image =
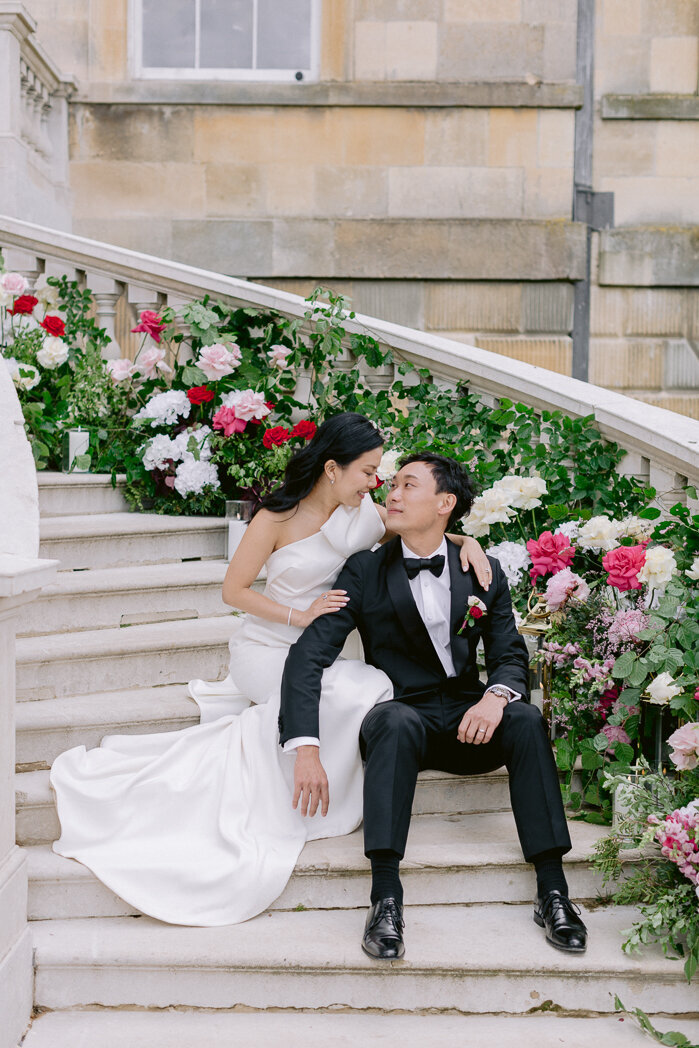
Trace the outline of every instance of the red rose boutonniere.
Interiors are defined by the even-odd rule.
[[[462,624],[457,635],[461,635],[467,627],[473,626],[476,622],[484,617],[487,613],[487,609],[485,604],[478,598],[473,596],[468,599],[467,610]]]

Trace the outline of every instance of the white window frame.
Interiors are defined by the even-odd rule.
[[[297,82],[297,72],[302,72],[304,82],[318,81],[320,64],[321,8],[322,0],[311,0],[311,37],[310,41],[311,67],[307,69],[246,69],[175,67],[143,67],[142,0],[129,0],[128,25],[130,63],[135,79],[158,80],[183,80],[263,82]],[[253,0],[253,62],[256,57],[257,38],[256,29],[258,0]],[[196,24],[198,33],[200,0],[195,0],[197,13]]]

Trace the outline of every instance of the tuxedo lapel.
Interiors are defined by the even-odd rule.
[[[473,583],[470,571],[464,572],[461,566],[459,548],[447,538],[447,543],[450,575],[451,605],[450,625],[451,629],[451,651],[456,675],[459,676],[463,669],[470,653],[470,640],[467,627],[460,636],[458,632],[466,614],[468,598],[473,595]]]
[[[388,592],[398,621],[406,636],[408,642],[413,650],[418,649],[429,665],[433,667],[440,676],[444,676],[444,670],[414,600],[403,561],[401,540],[397,538],[392,541],[392,547],[387,561],[386,576]]]

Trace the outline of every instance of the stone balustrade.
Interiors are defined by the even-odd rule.
[[[627,451],[619,469],[653,485],[668,504],[678,500],[687,484],[699,485],[699,422],[612,391],[459,342],[359,314],[343,323],[348,333],[365,331],[391,350],[397,363],[405,359],[429,370],[435,380],[450,383],[468,381],[471,388],[493,406],[503,397],[546,410],[561,410],[574,417],[594,415],[602,433]],[[178,308],[185,302],[208,294],[237,306],[258,307],[301,319],[309,306],[297,295],[1,216],[0,243],[7,265],[31,275],[68,273],[93,290],[98,318],[114,339],[107,355],[118,356],[130,347],[117,345],[117,321],[120,313],[132,319],[143,308],[156,309],[165,304]],[[366,376],[373,388],[386,388],[394,374],[383,368]],[[130,321],[121,325],[124,333],[133,325]]]
[[[0,166],[0,194],[9,210],[17,214],[31,214],[55,225],[66,226],[70,224],[69,162],[68,151],[68,100],[78,87],[74,79],[64,77],[35,39],[36,24],[23,5],[15,0],[0,0],[0,137],[3,141],[3,154]]]

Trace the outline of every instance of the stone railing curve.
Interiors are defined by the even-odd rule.
[[[649,483],[672,502],[678,500],[686,484],[699,485],[699,421],[633,399],[633,398],[472,346],[359,314],[343,322],[348,333],[367,331],[392,350],[396,361],[406,360],[428,369],[434,379],[451,383],[468,380],[471,389],[492,405],[504,397],[543,410],[560,410],[574,417],[594,416],[602,433],[626,451],[620,470]],[[114,320],[118,303],[128,303],[133,312],[166,304],[175,308],[192,299],[208,295],[238,306],[261,307],[300,320],[309,306],[301,297],[287,292],[6,217],[0,215],[0,244],[7,266],[31,275],[76,274],[95,294],[96,310],[100,321],[114,340],[107,353],[112,356],[122,355],[116,342]],[[374,386],[385,385],[388,376],[378,373],[369,379]]]

